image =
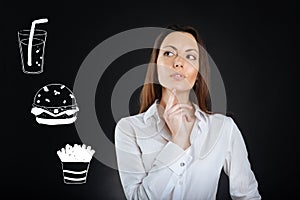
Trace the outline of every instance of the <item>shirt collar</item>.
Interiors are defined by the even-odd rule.
[[[156,116],[157,114],[158,99],[156,99],[153,104],[149,107],[145,113],[143,118],[145,123],[147,123],[148,119],[152,117],[152,116]]]
[[[158,131],[162,131],[161,130],[164,126],[165,123],[163,118],[162,116],[163,112],[163,108],[159,105],[159,101],[157,98],[152,105],[148,108],[144,115],[143,119],[145,123],[146,123],[150,122],[148,121],[152,116],[156,120],[157,124]],[[193,106],[194,106],[195,110],[194,114],[198,120],[197,120],[199,128],[202,129],[204,124],[207,122],[207,114],[203,111],[200,109],[198,105],[192,102]]]

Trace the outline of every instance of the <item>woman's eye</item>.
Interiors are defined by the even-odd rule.
[[[174,55],[175,54],[169,51],[165,51],[163,55],[166,56],[170,57]]]
[[[187,59],[192,60],[196,60],[196,56],[192,55],[187,55]]]

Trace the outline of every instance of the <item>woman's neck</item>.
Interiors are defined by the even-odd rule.
[[[189,98],[189,92],[191,91],[187,90],[189,91],[182,91],[176,90],[176,96],[178,100],[177,104],[178,103],[186,104],[191,105],[192,105],[192,104]],[[169,97],[171,93],[172,92],[168,89],[164,88],[162,88],[162,96],[160,101],[159,103],[164,109],[168,101]]]

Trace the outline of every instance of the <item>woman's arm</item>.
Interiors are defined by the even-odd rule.
[[[147,172],[145,169],[142,158],[142,154],[136,141],[136,135],[127,119],[122,119],[116,124],[115,135],[115,143],[119,173],[123,189],[127,199],[163,199],[170,198],[175,185],[176,185],[180,176],[184,173],[186,166],[183,167],[181,163],[183,162],[187,165],[191,160],[191,156],[185,152],[182,148],[172,142],[168,142],[156,157],[151,169]]]
[[[228,151],[225,162],[224,169],[225,173],[229,176],[230,192],[232,199],[237,200],[260,200],[261,198],[258,189],[258,184],[255,177],[248,159],[248,155],[246,147],[240,131],[234,122],[231,118],[229,118],[232,125],[231,137]]]

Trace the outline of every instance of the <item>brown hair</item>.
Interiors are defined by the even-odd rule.
[[[211,102],[209,92],[209,66],[207,53],[203,42],[197,30],[191,26],[170,25],[166,27],[166,31],[164,31],[156,38],[152,52],[146,75],[145,81],[141,91],[140,98],[140,108],[139,113],[145,112],[154,102],[157,99],[161,100],[162,92],[162,88],[158,81],[158,77],[156,64],[161,44],[166,36],[172,31],[178,31],[190,33],[192,35],[193,35],[198,44],[199,52],[199,70],[196,81],[193,87],[197,99],[193,101],[198,102],[199,108],[206,113],[211,114]]]

